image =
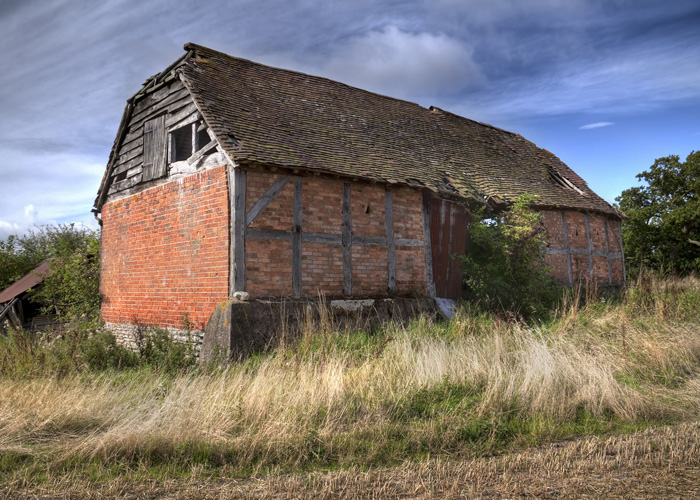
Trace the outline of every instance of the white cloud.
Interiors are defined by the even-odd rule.
[[[32,222],[37,214],[37,212],[33,204],[28,204],[30,205],[25,206],[24,213],[25,219]]]
[[[581,130],[586,130],[604,127],[611,126],[615,123],[609,122],[594,122],[596,123],[592,123],[584,125],[579,128]]]
[[[362,88],[399,97],[408,98],[456,93],[470,86],[485,81],[480,69],[473,59],[473,48],[460,41],[442,34],[435,34],[423,32],[415,33],[404,31],[393,25],[388,25],[379,30],[371,30],[351,39],[333,51],[330,61],[324,65],[322,72],[332,78]]]
[[[0,241],[4,240],[9,236],[13,234],[18,234],[20,231],[20,226],[15,223],[9,223],[5,221],[0,220]]]

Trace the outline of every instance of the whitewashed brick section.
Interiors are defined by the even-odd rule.
[[[137,340],[140,328],[144,335],[147,334],[148,327],[125,324],[106,323],[105,328],[113,333],[118,343],[133,351],[138,351]],[[184,343],[190,343],[198,355],[201,348],[202,340],[204,335],[204,331],[189,331],[170,327],[160,329],[167,331],[174,341]]]

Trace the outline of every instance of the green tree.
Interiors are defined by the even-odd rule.
[[[71,320],[83,317],[96,318],[99,310],[100,233],[81,225],[68,224],[38,226],[21,236],[12,235],[5,241],[0,243],[0,289],[6,287],[29,272],[45,259],[51,259],[50,265],[51,273],[44,281],[41,290],[32,298],[48,310],[54,311],[62,318]]]
[[[548,267],[544,263],[545,231],[538,212],[531,207],[536,197],[527,194],[519,196],[510,207],[498,214],[486,215],[483,211],[472,213],[466,255],[462,257],[468,299],[476,301],[489,308],[504,309],[514,311],[523,316],[536,315],[547,310],[558,296],[558,289]]]
[[[657,159],[650,169],[636,176],[647,184],[625,190],[616,199],[620,209],[626,214],[622,230],[626,261],[630,270],[634,272],[644,267],[666,272],[685,274],[694,271],[700,271],[700,151],[689,153],[685,162],[681,162],[679,156],[673,155]]]

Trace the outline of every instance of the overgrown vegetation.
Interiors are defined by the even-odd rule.
[[[689,153],[684,163],[675,155],[657,159],[650,169],[639,174],[637,178],[646,184],[625,190],[615,199],[627,217],[623,222],[623,234],[625,255],[629,270],[633,276],[643,268],[675,274],[700,273],[700,151]]]
[[[507,209],[499,213],[487,213],[482,210],[471,213],[466,255],[459,258],[463,262],[466,288],[466,298],[490,310],[506,311],[525,317],[543,315],[551,308],[561,293],[544,262],[545,230],[541,223],[539,213],[530,207],[536,197],[529,195],[521,195]]]
[[[0,290],[5,288],[31,271],[43,260],[50,259],[51,274],[44,280],[40,291],[31,298],[40,304],[45,311],[57,315],[61,321],[76,321],[97,323],[99,314],[100,232],[94,231],[84,226],[72,224],[39,226],[22,236],[10,235],[6,241],[0,241]]]
[[[82,339],[68,358],[82,361],[71,371],[47,362],[38,370],[18,369],[40,361],[62,341],[56,339],[40,345],[15,335],[4,340],[0,352],[13,351],[2,359],[0,394],[0,474],[5,484],[20,481],[36,484],[62,477],[85,481],[103,481],[129,474],[152,478],[205,477],[221,474],[244,476],[256,473],[386,465],[438,457],[477,457],[582,435],[624,432],[658,424],[697,419],[700,403],[700,279],[662,279],[649,276],[618,297],[597,299],[591,289],[585,302],[573,292],[546,321],[528,324],[467,304],[450,323],[434,323],[424,317],[404,327],[389,326],[377,332],[337,331],[327,315],[321,314],[322,324],[307,324],[304,336],[297,342],[228,366],[193,367],[175,372],[163,364],[131,363],[131,358],[121,356],[106,335]]]
[[[82,320],[60,328],[58,331],[49,331],[38,334],[10,328],[4,336],[0,336],[0,376],[10,379],[32,379],[46,377],[62,379],[69,376],[108,371],[125,371],[142,369],[151,370],[169,375],[182,373],[196,366],[196,356],[192,344],[174,341],[167,331],[159,328],[142,328],[140,335],[140,348],[135,352],[118,343],[112,333],[100,327],[95,327],[93,322]]]

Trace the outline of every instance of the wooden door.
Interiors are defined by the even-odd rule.
[[[459,300],[462,292],[463,270],[461,262],[455,256],[464,255],[466,248],[468,213],[464,206],[452,201],[436,198],[431,198],[429,210],[430,217],[431,251],[434,284],[437,297]]]

